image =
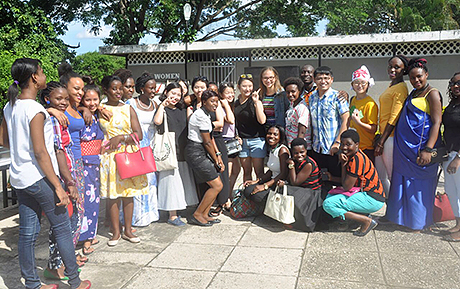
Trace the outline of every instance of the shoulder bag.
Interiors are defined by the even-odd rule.
[[[153,153],[158,171],[162,171],[173,170],[178,168],[178,162],[176,152],[175,132],[170,132],[167,120],[167,115],[165,110],[163,120],[164,130],[163,134],[155,133],[153,148]]]

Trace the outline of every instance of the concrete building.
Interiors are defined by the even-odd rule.
[[[171,81],[178,77],[190,79],[197,75],[203,75],[216,82],[228,81],[235,82],[242,73],[252,73],[258,82],[258,73],[263,66],[274,66],[280,73],[281,80],[293,75],[298,75],[300,67],[305,64],[330,66],[334,74],[334,88],[346,90],[351,93],[350,81],[352,72],[364,64],[368,67],[377,84],[368,92],[376,99],[388,85],[387,61],[392,55],[403,54],[409,57],[423,56],[428,62],[430,84],[439,89],[445,98],[448,80],[456,71],[460,71],[460,30],[444,31],[358,35],[262,39],[222,41],[196,42],[187,45],[182,43],[117,46],[99,47],[100,53],[113,55],[126,56],[126,67],[134,72],[135,78],[145,70],[154,74],[158,82]]]

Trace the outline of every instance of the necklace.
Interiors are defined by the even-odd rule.
[[[149,104],[148,106],[144,105],[142,101],[141,101],[139,97],[137,100],[140,107],[145,110],[149,110],[152,106],[152,101],[149,100]]]
[[[414,97],[412,98],[418,98],[416,97],[420,96],[420,94],[426,90],[429,85],[427,82],[426,86],[424,86],[421,90],[417,91],[414,93]]]
[[[276,149],[280,146],[282,145],[279,143],[278,143],[275,147],[271,149],[271,153],[274,153]]]

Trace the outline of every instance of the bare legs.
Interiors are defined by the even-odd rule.
[[[371,223],[372,219],[364,215],[352,212],[348,212],[344,214],[345,218],[346,219],[353,220],[361,224],[360,232],[365,232],[369,227]]]
[[[249,157],[245,158],[240,158],[241,164],[243,168],[244,177],[243,180],[244,181],[252,180],[252,169],[253,167],[257,178],[261,178],[263,176],[264,172],[264,159],[262,158],[254,158]]]
[[[118,240],[121,235],[121,231],[119,219],[120,199],[110,199],[109,202],[110,216],[113,236],[112,236],[111,240]],[[128,238],[132,238],[136,237],[132,232],[132,227],[133,207],[134,209],[133,202],[133,197],[129,198],[123,198],[123,211],[124,215],[125,227],[124,233]]]
[[[213,218],[209,217],[209,211],[217,196],[222,189],[223,185],[220,177],[218,177],[212,181],[206,182],[210,187],[204,194],[203,198],[197,208],[193,215],[195,219],[204,224],[208,222],[213,220]]]

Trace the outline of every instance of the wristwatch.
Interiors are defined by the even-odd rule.
[[[264,184],[264,190],[268,190],[269,186],[268,188],[268,185]]]
[[[289,165],[288,163],[288,169],[294,169],[295,167],[295,165],[290,163]]]

